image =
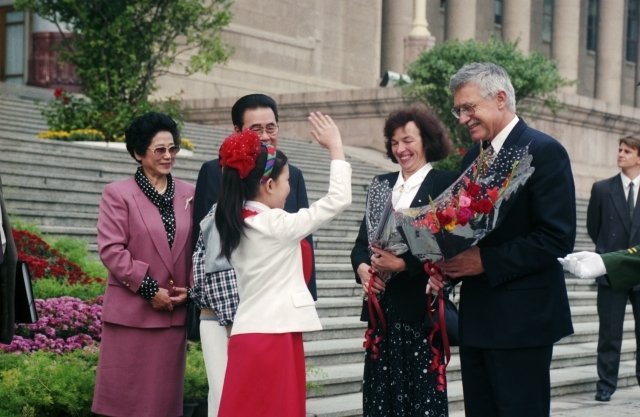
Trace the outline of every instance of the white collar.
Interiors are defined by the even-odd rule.
[[[244,202],[244,208],[254,211],[258,213],[265,211],[267,211],[271,209],[270,207],[260,202],[253,200],[249,200]]]
[[[398,178],[393,188],[394,192],[402,187],[403,189],[412,188],[422,183],[432,168],[431,163],[426,163],[425,165],[415,172],[408,178],[405,180],[400,170]]]
[[[515,114],[513,118],[490,142],[491,147],[492,146],[494,150],[494,154],[497,155],[506,140],[508,136],[511,132],[520,119]]]
[[[637,190],[640,183],[640,175],[638,176],[634,179],[633,180],[628,177],[622,172],[620,172],[620,176],[622,181],[623,188],[627,191],[630,182],[634,182],[634,189],[636,189]]]

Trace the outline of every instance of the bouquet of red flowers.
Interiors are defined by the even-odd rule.
[[[533,173],[535,168],[531,166],[532,157],[528,152],[528,147],[520,148],[504,148],[494,159],[481,150],[479,156],[449,188],[427,205],[419,207],[400,210],[395,213],[397,223],[401,229],[404,238],[414,255],[423,261],[433,262],[452,257],[474,245],[496,228],[504,217],[515,195]]]

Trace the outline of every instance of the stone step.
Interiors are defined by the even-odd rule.
[[[332,297],[360,297],[362,294],[362,286],[356,282],[353,274],[351,279],[342,280],[336,279],[329,280],[325,279],[317,279],[317,289],[319,298]]]
[[[319,367],[308,377],[313,387],[310,391],[307,401],[307,416],[328,417],[362,416],[362,392],[357,390],[358,380],[362,378],[362,364]],[[584,392],[594,392],[597,379],[595,363],[558,368],[551,368],[551,387],[552,403],[559,400],[564,396]],[[451,379],[451,372],[448,372],[447,385],[450,417],[462,417],[464,413],[464,408],[461,379]],[[623,359],[620,364],[618,387],[634,386],[637,382],[635,375],[635,359]],[[454,364],[453,359],[449,367]]]
[[[359,316],[362,308],[362,297],[324,297],[317,299],[316,308],[320,317],[346,317],[350,316],[352,317]],[[316,270],[319,276],[321,276],[326,279],[325,275],[321,275],[320,271]]]
[[[354,339],[363,338],[368,323],[360,321],[359,316],[341,316],[321,317],[321,320],[323,329],[320,331],[303,333],[303,337],[304,341],[332,340],[341,339]]]
[[[322,365],[312,365],[311,369],[316,371],[309,379],[315,387],[322,387],[322,389],[311,390],[310,394],[314,397],[320,397],[341,394],[361,392],[364,362],[363,356],[360,361],[353,363]],[[597,342],[569,345],[558,345],[554,347],[553,359],[551,365],[552,370],[589,366],[593,366],[596,362],[596,356]],[[451,359],[447,367],[447,380],[449,384],[461,379],[460,362],[457,348],[453,348]],[[635,342],[631,340],[624,340],[620,358],[622,362],[635,360]],[[313,344],[309,348],[314,349]]]

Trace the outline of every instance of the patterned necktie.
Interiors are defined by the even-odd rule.
[[[486,175],[494,159],[495,153],[493,146],[488,142],[484,144],[482,150],[481,171],[481,175]]]
[[[629,188],[627,198],[627,202],[629,210],[630,216],[630,218],[633,218],[633,216],[635,205],[633,187],[634,189],[634,183],[630,181]]]

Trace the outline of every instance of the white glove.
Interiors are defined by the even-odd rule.
[[[592,279],[602,275],[606,274],[606,268],[600,255],[593,252],[583,251],[581,252],[573,253],[568,255],[564,258],[558,258],[558,261],[562,264],[563,269],[575,275],[580,278],[587,279]]]

